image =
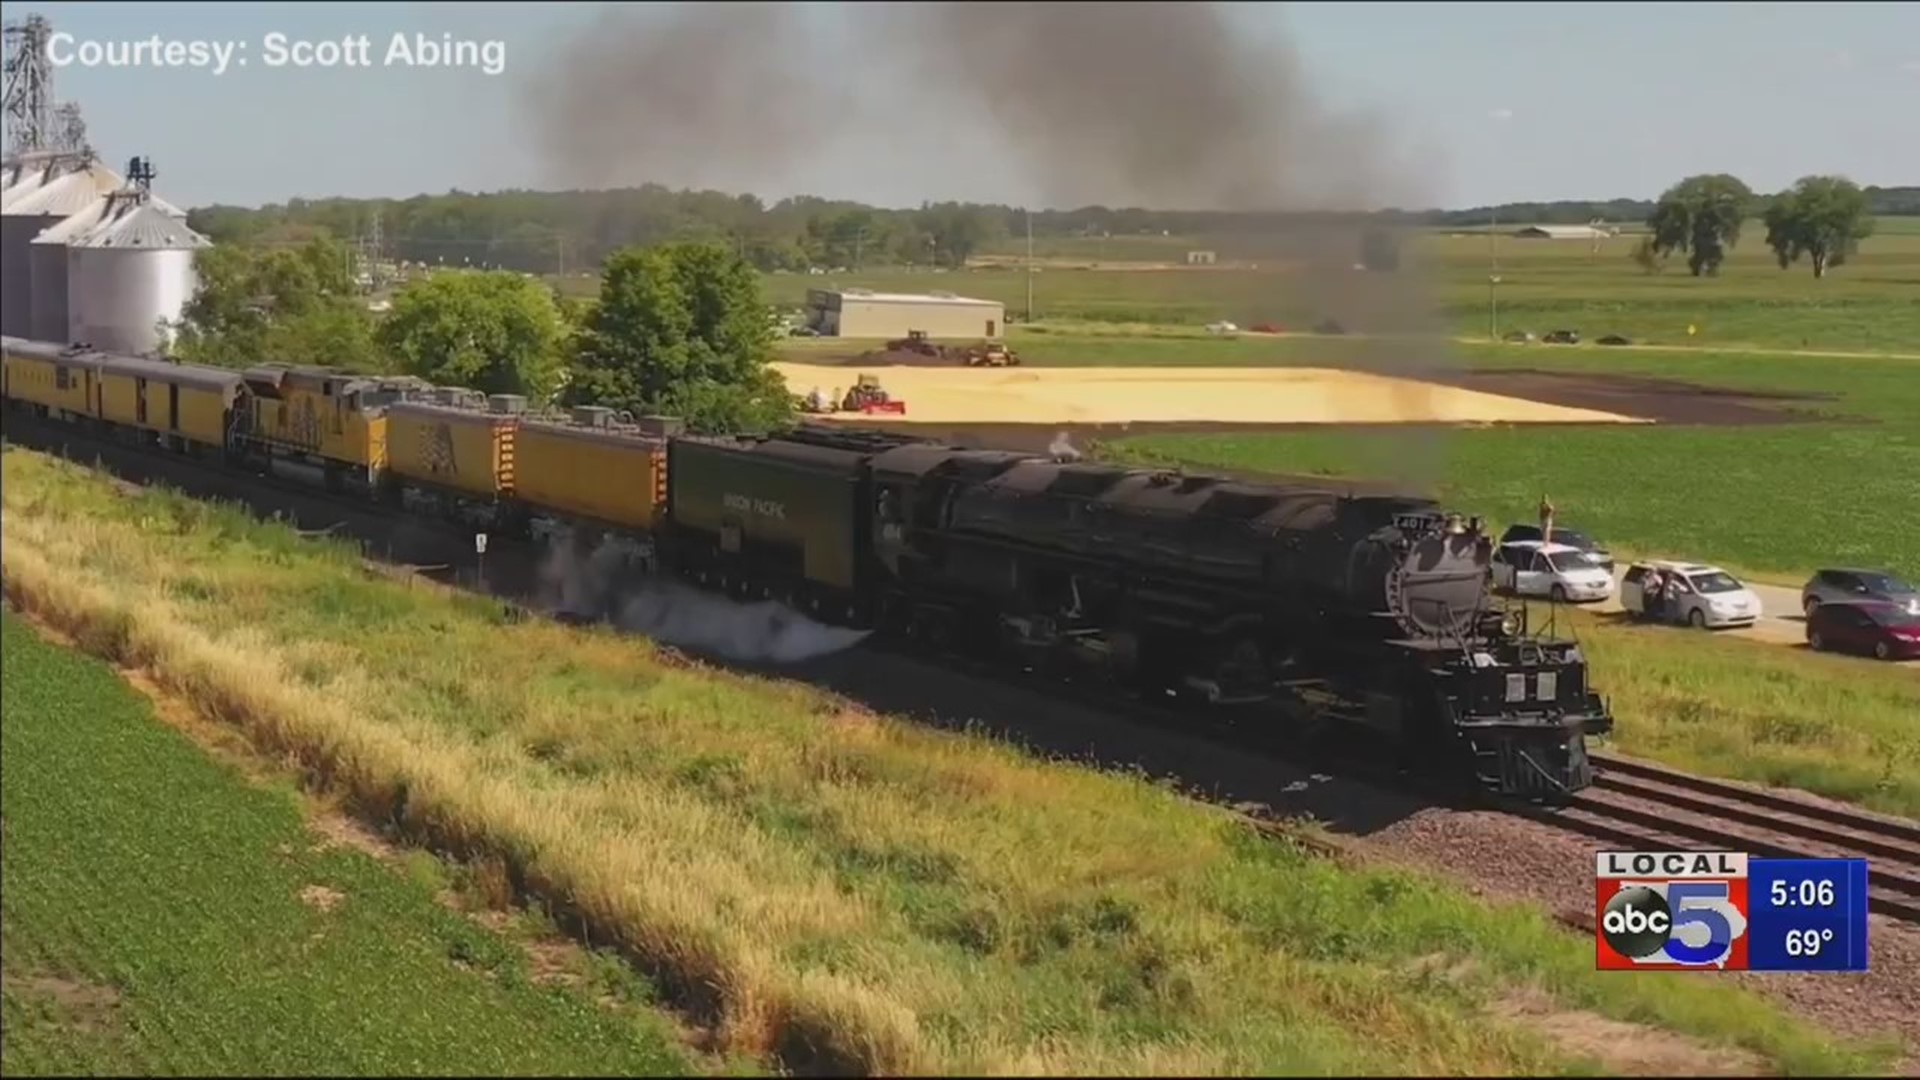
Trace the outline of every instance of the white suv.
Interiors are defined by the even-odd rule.
[[[1544,544],[1536,539],[1504,543],[1496,549],[1491,562],[1493,586],[1521,596],[1549,597],[1555,603],[1605,601],[1613,595],[1614,581],[1603,559],[1583,549],[1556,543]]]
[[[1736,578],[1720,568],[1705,564],[1665,561],[1634,562],[1625,574],[1620,590],[1621,607],[1631,615],[1666,622],[1685,622],[1697,628],[1718,628],[1750,626],[1762,615],[1760,598]],[[1656,569],[1668,579],[1667,601],[1661,610],[1649,611],[1645,586],[1647,576]]]

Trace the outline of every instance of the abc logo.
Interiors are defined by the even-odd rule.
[[[1657,892],[1645,887],[1624,888],[1608,901],[1601,920],[1601,929],[1608,946],[1621,956],[1633,959],[1648,957],[1660,952],[1668,943],[1672,926],[1671,912],[1667,900]]]

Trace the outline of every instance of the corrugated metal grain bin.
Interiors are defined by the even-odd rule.
[[[0,211],[0,334],[29,338],[33,332],[32,303],[33,287],[32,242],[45,230],[86,209],[98,199],[124,185],[124,177],[96,161],[46,173],[44,181],[14,197],[11,193]]]
[[[515,492],[515,416],[408,400],[387,408],[387,450],[389,471],[410,481],[490,499]]]
[[[523,421],[514,436],[516,496],[527,503],[588,518],[609,525],[647,533],[654,528],[658,507],[666,499],[667,469],[665,440],[646,437],[633,428],[601,428],[542,421]]]
[[[676,527],[709,537],[724,556],[735,556],[773,571],[837,589],[853,590],[862,550],[859,508],[863,454],[782,441],[677,439],[670,443],[668,464],[671,515]]]
[[[170,344],[171,332],[159,328],[178,322],[197,288],[196,253],[211,247],[211,241],[188,228],[183,217],[172,216],[160,205],[130,201],[117,204],[99,225],[67,243],[66,267],[67,286],[63,297],[68,340],[83,341],[100,348],[138,353],[162,350]]]

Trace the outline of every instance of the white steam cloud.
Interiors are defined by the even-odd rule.
[[[615,626],[665,644],[742,663],[792,664],[839,652],[861,643],[870,632],[822,625],[775,601],[741,603],[678,582],[647,575],[638,548],[610,537],[583,555],[576,539],[562,534],[552,542],[540,568],[540,605],[551,612],[610,622]]]

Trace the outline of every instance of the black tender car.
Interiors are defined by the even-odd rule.
[[[1552,541],[1557,544],[1563,544],[1592,554],[1597,558],[1604,569],[1611,573],[1616,565],[1610,553],[1590,535],[1574,528],[1554,525]],[[1542,530],[1539,525],[1517,524],[1508,528],[1498,541],[1501,546],[1514,542],[1537,541],[1542,540]]]

